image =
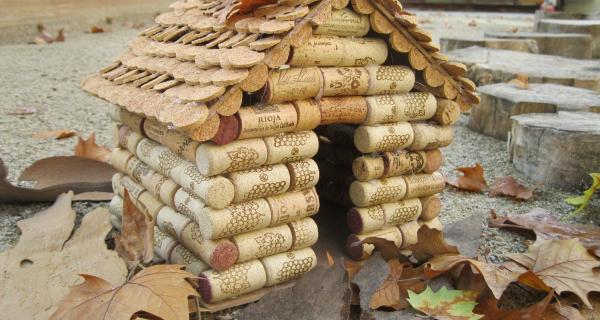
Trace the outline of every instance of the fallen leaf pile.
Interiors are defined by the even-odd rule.
[[[518,182],[514,177],[510,176],[496,178],[493,184],[489,187],[484,175],[484,168],[478,162],[472,167],[460,167],[455,170],[463,174],[456,178],[447,180],[447,184],[457,189],[470,192],[483,193],[489,190],[489,196],[493,197],[500,196],[505,196],[510,197],[516,200],[521,200],[525,201],[533,198],[533,190],[526,187]]]

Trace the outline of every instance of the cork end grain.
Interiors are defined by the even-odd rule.
[[[358,211],[354,208],[348,212],[347,217],[347,223],[349,228],[352,233],[361,233],[364,227],[364,224],[361,216]]]
[[[236,263],[239,256],[239,252],[237,246],[231,242],[227,241],[218,244],[214,250],[210,258],[210,265],[216,270],[222,271],[230,267]]]
[[[222,117],[219,125],[219,129],[211,141],[219,145],[224,145],[236,140],[238,138],[240,131],[240,124],[239,119],[235,116],[226,116]]]
[[[202,299],[205,303],[211,303],[213,298],[212,295],[212,287],[209,279],[206,275],[202,274],[200,274],[198,280],[198,286],[197,290],[200,294]]]
[[[207,203],[211,207],[217,209],[223,209],[233,202],[235,194],[235,188],[232,182],[228,179],[224,177],[215,177],[212,184],[208,188],[206,191],[206,195]]]

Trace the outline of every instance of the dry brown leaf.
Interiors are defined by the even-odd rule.
[[[375,251],[380,252],[384,260],[388,261],[394,259],[398,259],[404,262],[409,262],[408,258],[401,253],[399,249],[394,242],[386,239],[375,237],[368,237],[361,242],[364,244],[370,244],[375,247]]]
[[[510,84],[511,84],[520,89],[526,90],[529,89],[529,79],[528,75],[524,74],[518,74],[516,78],[509,81],[507,82]]]
[[[72,287],[70,292],[61,302],[56,312],[51,316],[51,320],[65,320],[74,319],[101,320],[105,319],[118,320],[130,320],[135,313],[145,312],[162,319],[185,320],[189,319],[188,297],[192,296],[197,297],[198,293],[187,280],[197,278],[192,274],[183,270],[181,265],[157,265],[142,270],[131,279],[122,285],[116,287],[101,278],[85,274],[80,275],[85,280],[82,284]]]
[[[440,255],[452,254],[459,255],[458,247],[450,245],[445,241],[442,231],[430,228],[426,225],[422,225],[418,231],[418,242],[415,244],[408,247],[407,249],[411,251],[414,258],[420,262],[424,262],[433,257]]]
[[[588,253],[586,249],[579,243],[578,239],[569,239],[567,240],[538,240],[534,245],[530,246],[528,251],[522,254],[512,254],[508,256],[516,262],[526,268],[532,271],[559,294],[566,292],[571,292],[577,295],[587,306],[591,308],[591,304],[587,296],[591,292],[600,292],[600,276],[593,269],[600,266],[600,261]]]
[[[34,45],[35,44],[49,44],[55,42],[64,42],[65,40],[64,33],[64,29],[60,29],[56,37],[54,37],[47,32],[42,24],[37,24],[38,33],[36,36],[33,40]]]
[[[75,156],[87,158],[95,160],[102,162],[109,162],[111,150],[106,147],[97,145],[95,141],[95,133],[92,133],[87,140],[83,140],[80,136],[74,152]]]
[[[504,216],[498,216],[493,209],[490,214],[489,227],[508,228],[515,230],[522,230],[534,232],[537,240],[548,240],[552,239],[556,240],[578,238],[582,245],[598,257],[597,250],[600,246],[600,228],[592,225],[583,225],[569,224],[561,222],[554,216],[544,209],[539,208],[535,208],[527,213],[523,214]]]
[[[327,261],[329,267],[333,266],[335,263],[335,261],[331,254],[330,255],[329,251],[326,251]]]
[[[533,190],[527,188],[519,183],[514,177],[510,176],[503,177],[497,178],[493,185],[490,188],[490,196],[494,197],[498,195],[502,195],[512,197],[518,200],[530,200],[533,196]]]
[[[71,207],[72,193],[60,195],[52,206],[36,214],[31,218],[19,221],[17,225],[21,231],[21,237],[15,247],[0,254],[0,313],[14,320],[46,320],[55,311],[58,301],[69,293],[69,287],[81,282],[78,273],[88,273],[107,279],[111,286],[118,286],[125,281],[127,273],[125,264],[114,251],[108,250],[105,243],[106,234],[112,229],[109,219],[109,211],[104,208],[99,208],[85,215],[79,227],[73,232],[76,213]]]
[[[556,303],[548,306],[543,314],[540,319],[543,320],[585,320],[581,312],[577,309],[573,307],[565,305],[561,305],[560,303]],[[593,319],[592,317],[587,319]]]
[[[356,274],[360,271],[361,267],[360,263],[356,261],[348,259],[343,259],[343,266],[346,271],[348,277],[348,281],[351,282]]]
[[[76,201],[83,201],[87,200],[96,201],[104,201],[112,199],[112,188],[111,179],[116,171],[110,165],[89,159],[71,156],[73,157],[52,157],[37,161],[22,173],[18,180],[37,182],[35,188],[26,188],[14,186],[7,181],[8,171],[1,158],[0,161],[0,203],[12,203],[45,202],[54,201],[58,195],[73,190],[77,195]],[[99,197],[98,192],[102,192],[104,197]]]
[[[493,297],[489,296],[480,299],[478,304],[475,308],[474,312],[478,314],[482,314],[486,317],[482,319],[495,320],[511,320],[534,319],[540,319],[546,310],[553,297],[554,293],[552,291],[547,294],[545,298],[538,302],[524,309],[506,310],[500,309],[498,306],[498,300]]]
[[[496,299],[499,299],[506,288],[510,283],[517,280],[526,270],[513,271],[498,265],[491,264],[467,258],[463,256],[451,254],[440,255],[433,258],[427,262],[427,267],[425,270],[425,275],[429,278],[436,277],[443,273],[448,272],[456,267],[462,266],[467,264],[475,268],[483,277],[487,286],[491,291]]]
[[[54,139],[58,140],[75,136],[77,133],[73,130],[64,129],[62,130],[43,131],[33,134],[33,138],[42,139],[54,138]]]
[[[115,250],[128,264],[130,268],[134,268],[138,263],[143,262],[147,263],[151,261],[154,255],[153,251],[154,243],[154,231],[152,218],[149,214],[139,211],[131,199],[126,188],[123,199],[123,207],[122,226],[121,233],[115,236]]]
[[[446,181],[448,184],[458,189],[473,192],[482,192],[487,189],[487,183],[484,176],[484,170],[482,166],[477,162],[474,167],[465,167],[457,168],[456,170],[464,174],[456,179]]]
[[[382,307],[391,308],[395,310],[401,310],[409,307],[408,298],[408,290],[418,293],[422,292],[427,287],[422,268],[414,268],[410,266],[402,264],[398,259],[388,261],[390,272],[387,278],[374,293],[371,298],[369,306],[372,309],[377,309]]]
[[[63,42],[65,41],[64,30],[62,27],[58,32],[58,33],[55,39],[54,38],[54,42]]]

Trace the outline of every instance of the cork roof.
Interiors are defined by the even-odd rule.
[[[431,41],[431,35],[418,27],[415,16],[404,10],[397,0],[351,0],[307,0],[180,0],[170,5],[170,10],[154,18],[157,24],[145,30],[130,42],[128,50],[98,74],[83,80],[83,89],[132,112],[156,119],[185,132],[195,140],[204,141],[211,139],[219,129],[220,116],[230,116],[236,113],[242,105],[243,93],[254,93],[266,84],[269,70],[279,68],[287,63],[291,48],[303,45],[315,32],[316,27],[326,22],[332,10],[349,7],[359,14],[368,15],[372,31],[387,39],[395,54],[403,55],[417,74],[416,90],[430,92],[439,97],[455,100],[465,109],[478,102],[473,82],[463,77],[466,70],[465,65],[450,62]]]

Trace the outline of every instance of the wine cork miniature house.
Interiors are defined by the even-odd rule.
[[[416,18],[394,0],[278,0],[257,1],[187,0],[173,3],[169,12],[156,16],[156,25],[142,32],[112,64],[83,82],[83,89],[118,106],[110,116],[119,123],[116,135],[119,147],[112,152],[112,164],[119,172],[112,181],[116,195],[111,204],[114,225],[119,226],[125,192],[137,206],[155,219],[155,254],[169,263],[180,263],[201,277],[199,290],[204,303],[215,303],[298,278],[318,263],[312,247],[318,239],[318,227],[311,217],[319,211],[321,197],[348,205],[347,221],[352,233],[348,239],[349,254],[358,260],[369,256],[373,249],[358,240],[373,236],[387,238],[403,248],[416,241],[416,231],[422,222],[439,229],[440,199],[435,195],[444,189],[444,177],[438,172],[442,159],[439,149],[452,143],[452,126],[464,108],[478,101],[473,83],[463,77],[465,66],[447,61],[432,42],[429,34],[416,26]]]

